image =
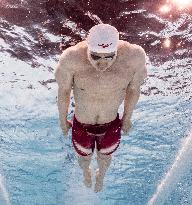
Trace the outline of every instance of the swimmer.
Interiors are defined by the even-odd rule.
[[[64,135],[67,136],[69,128],[72,128],[72,141],[79,165],[83,171],[84,183],[87,187],[92,187],[92,174],[90,166],[91,161],[94,150],[96,150],[98,167],[96,171],[96,182],[93,191],[98,192],[102,190],[104,177],[112,159],[112,153],[119,147],[121,136],[121,130],[127,135],[132,125],[131,120],[132,113],[138,101],[140,94],[140,87],[147,75],[146,64],[146,55],[144,49],[138,45],[127,42],[119,39],[119,33],[116,28],[108,24],[99,24],[92,27],[89,31],[86,40],[80,42],[75,45],[64,50],[56,67],[55,74],[55,78],[58,85],[58,105],[60,125]],[[72,123],[67,120],[68,109],[70,102],[70,95],[72,89],[75,102],[75,108]],[[124,112],[121,120],[119,117],[118,109],[124,99]]]

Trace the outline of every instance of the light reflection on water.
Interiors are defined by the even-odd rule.
[[[6,189],[5,185],[5,181],[2,175],[0,173],[0,204],[3,205],[10,205],[9,195]]]
[[[157,188],[156,192],[155,192],[150,200],[149,199],[148,205],[159,205],[164,204],[165,200],[166,201],[170,194],[175,188],[177,184],[183,176],[183,175],[187,175],[190,174],[190,170],[192,167],[191,161],[192,151],[192,129],[189,133],[189,135],[185,138],[183,143],[179,151],[173,164],[172,164],[170,168],[163,179],[161,181]]]

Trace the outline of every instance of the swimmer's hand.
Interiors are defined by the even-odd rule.
[[[66,120],[67,121],[60,121],[60,126],[62,130],[65,137],[69,136],[68,135],[68,132],[71,127],[72,127],[72,123],[70,121]]]
[[[122,120],[121,123],[122,121],[122,125],[121,129],[123,130],[124,134],[128,134],[128,133],[132,126],[131,120],[130,119],[128,120]]]

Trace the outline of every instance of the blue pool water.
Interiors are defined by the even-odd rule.
[[[0,120],[1,127],[0,132],[1,143],[0,156],[1,165],[5,181],[11,204],[16,205],[64,205],[80,204],[85,205],[99,204],[106,205],[110,204],[119,205],[142,205],[146,204],[155,191],[158,184],[170,167],[173,162],[190,126],[190,109],[192,105],[190,101],[177,97],[141,97],[132,118],[133,123],[133,127],[128,136],[122,136],[121,145],[114,155],[111,166],[106,175],[104,183],[104,188],[102,192],[95,194],[92,189],[85,188],[82,182],[82,174],[77,162],[71,143],[71,131],[68,139],[64,139],[58,125],[58,112],[45,115],[45,112],[41,111],[34,114],[30,113],[24,113],[18,116],[19,108],[17,114],[11,116]],[[172,187],[171,193],[165,202],[164,205],[177,204],[192,204],[192,180],[190,172],[179,180],[176,187]],[[92,163],[93,171],[97,166],[96,161],[94,156]],[[119,111],[122,115],[122,106]],[[51,102],[53,107],[57,105]],[[8,115],[11,110],[7,110]]]

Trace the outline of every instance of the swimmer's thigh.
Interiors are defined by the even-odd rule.
[[[76,152],[81,156],[87,156],[92,155],[93,151],[94,151],[95,143],[94,138],[90,136],[86,133],[86,130],[82,129],[84,128],[80,126],[75,123],[74,122],[72,129],[72,140],[73,146]]]
[[[121,121],[119,118],[114,125],[113,123],[110,127],[109,125],[109,127],[104,136],[103,136],[96,138],[97,152],[98,150],[100,154],[105,155],[110,155],[119,147],[121,136]]]

